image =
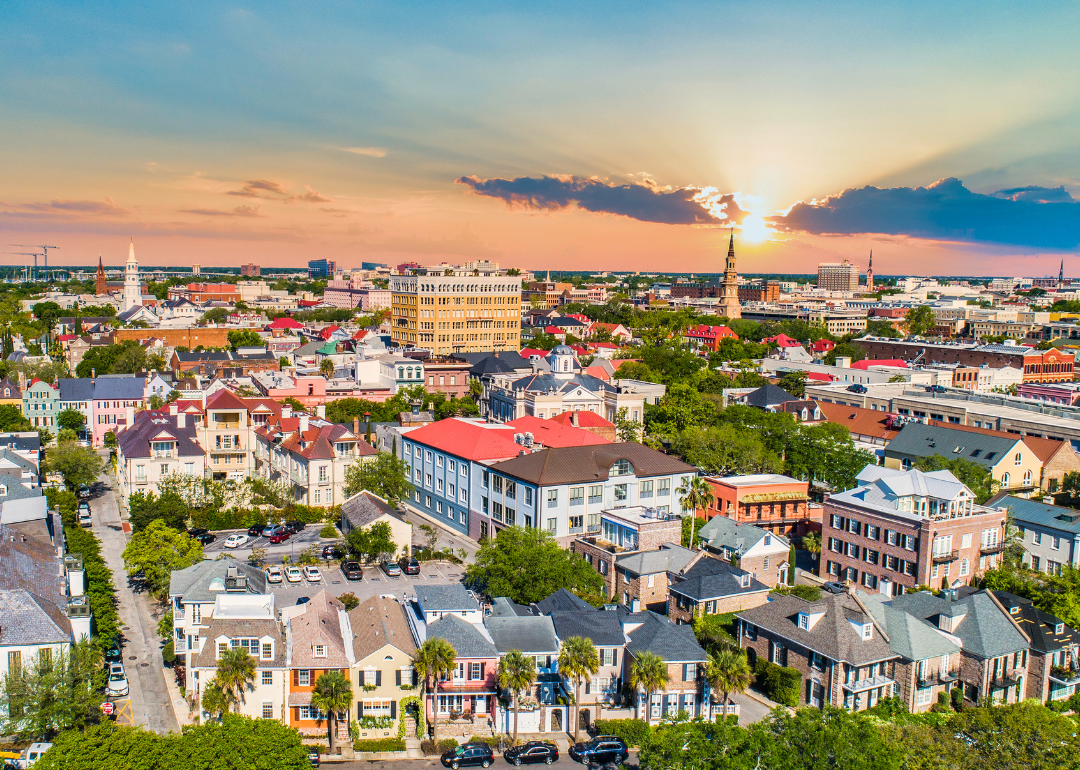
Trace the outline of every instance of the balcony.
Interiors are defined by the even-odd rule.
[[[959,680],[959,670],[953,671],[940,671],[921,674],[917,676],[917,686],[920,688],[925,688],[937,685],[944,685]]]
[[[570,526],[567,532],[571,535],[579,534],[584,531],[584,526]]]
[[[894,684],[894,680],[884,675],[876,675],[876,676],[842,684],[843,689],[847,690],[854,693],[873,689]]]
[[[1004,672],[997,676],[990,679],[989,684],[991,690],[1004,689],[1016,685],[1023,672],[1018,670],[1012,670],[1014,671]]]
[[[1049,678],[1053,681],[1065,685],[1071,685],[1080,682],[1080,670],[1072,667],[1054,666],[1050,668]]]
[[[955,561],[959,558],[959,550],[951,550],[953,551],[942,553],[935,553],[932,557],[932,561],[934,564],[945,563]]]
[[[1003,552],[1005,549],[1005,545],[1002,541],[1002,543],[987,544],[980,546],[980,553],[983,555],[995,554]]]

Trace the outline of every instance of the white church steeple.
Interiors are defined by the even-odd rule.
[[[125,280],[123,296],[123,308],[125,312],[137,306],[141,305],[141,284],[139,278],[139,271],[138,264],[135,257],[134,247],[132,238],[129,247],[129,256],[126,264],[125,273]]]

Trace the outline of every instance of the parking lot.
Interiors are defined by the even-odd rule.
[[[303,551],[313,544],[323,545],[338,542],[337,538],[322,539],[319,535],[322,525],[314,524],[293,535],[283,543],[271,544],[268,538],[260,536],[250,537],[242,547],[234,549],[226,548],[225,541],[232,534],[248,534],[246,529],[215,531],[216,540],[204,546],[204,553],[210,558],[215,558],[217,554],[223,552],[232,554],[238,558],[246,558],[253,549],[261,549],[278,558],[284,555],[290,555],[290,561],[295,561]]]

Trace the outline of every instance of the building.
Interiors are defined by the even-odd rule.
[[[4,377],[0,382],[0,405],[8,405],[15,406],[21,414],[23,407],[22,392],[18,384],[9,377]]]
[[[752,474],[726,477],[705,477],[713,492],[714,500],[712,506],[703,512],[706,519],[722,516],[741,524],[750,524],[778,535],[800,537],[812,531],[820,531],[823,510],[809,501],[809,483],[779,474]]]
[[[288,694],[287,723],[304,735],[325,736],[327,730],[325,716],[310,700],[320,675],[336,670],[350,679],[354,660],[350,618],[341,602],[322,589],[306,603],[290,609],[287,615],[283,612],[285,631],[283,641],[287,646],[287,683],[284,689]],[[339,739],[348,740],[350,712],[337,725]]]
[[[866,275],[866,293],[872,293],[875,291],[874,280],[874,276],[872,262],[872,248],[870,252],[868,267]]]
[[[257,372],[280,370],[280,360],[264,348],[239,348],[238,350],[187,352],[174,352],[169,364],[175,378],[186,372],[192,372],[216,378],[245,377]]]
[[[336,270],[336,266],[334,261],[322,259],[308,261],[308,279],[323,278],[329,278],[335,275]]]
[[[360,730],[360,739],[395,737],[398,733],[398,720],[405,717],[398,709],[403,690],[410,689],[417,684],[412,657],[416,649],[404,607],[392,598],[373,595],[348,612],[348,624],[351,631],[352,661],[349,675],[356,698],[355,716]]]
[[[187,414],[174,403],[166,409],[156,411],[142,410],[134,414],[133,423],[122,425],[116,434],[116,470],[121,494],[125,499],[134,493],[160,494],[159,484],[162,479],[181,475],[196,479],[203,479],[206,469],[206,451],[197,442],[195,425],[187,420]]]
[[[940,425],[929,425],[918,422],[908,422],[894,439],[885,447],[885,467],[907,470],[922,459],[937,456],[949,459],[961,458],[986,468],[999,488],[1018,494],[1030,494],[1039,484],[1042,473],[1042,462],[1018,434],[992,434],[979,431],[956,429]]]
[[[125,277],[123,295],[123,312],[129,312],[142,304],[142,293],[138,265],[135,256],[133,242],[133,238],[129,245],[129,256],[125,268]]]
[[[748,524],[744,524],[725,516],[713,516],[699,531],[701,548],[714,557],[737,565],[757,580],[772,588],[788,584],[789,570],[795,567],[789,563],[791,542],[786,538],[772,533],[766,529]]]
[[[859,273],[858,268],[846,259],[841,263],[819,263],[818,268],[817,288],[820,290],[850,292],[859,290]]]
[[[1031,347],[1004,344],[952,343],[938,343],[901,339],[869,337],[852,340],[865,351],[868,359],[901,359],[907,361],[918,359],[924,364],[941,363],[978,367],[985,364],[991,368],[1009,366],[1021,369],[1023,373],[1023,382],[1071,382],[1074,378],[1075,353],[1053,348],[1041,351]]]
[[[689,328],[683,332],[683,338],[686,343],[696,348],[703,348],[714,352],[718,350],[723,339],[739,340],[739,336],[726,326],[697,325]]]
[[[558,638],[563,640],[576,636],[590,640],[597,651],[599,668],[594,676],[590,677],[589,688],[581,687],[582,708],[590,722],[599,716],[603,707],[615,705],[625,681],[626,661],[625,649],[627,638],[618,612],[609,610],[599,610],[581,602],[582,606],[552,610],[540,610],[552,618]],[[564,686],[567,692],[574,692],[573,683],[564,679]]]
[[[664,717],[675,717],[681,710],[693,717],[706,715],[709,707],[707,689],[704,679],[704,669],[709,657],[697,642],[690,625],[677,625],[654,613],[642,612],[624,616],[623,625],[627,638],[624,670],[627,680],[634,660],[644,652],[650,652],[661,658],[666,665],[668,676],[665,686],[647,697],[645,692],[635,692],[636,718],[654,721]]]
[[[22,392],[23,404],[22,412],[34,428],[46,428],[55,433],[58,429],[56,419],[61,411],[60,404],[60,396],[58,388],[35,377]]]
[[[677,624],[691,624],[697,616],[731,613],[759,606],[767,601],[771,587],[753,576],[749,571],[719,559],[702,558],[675,575],[668,589],[669,597],[666,615]]]
[[[231,283],[190,283],[185,286],[175,287],[169,287],[167,294],[167,300],[186,299],[197,305],[204,305],[209,302],[215,301],[233,304],[241,300],[240,292],[236,285]]]
[[[132,425],[136,412],[144,408],[146,379],[142,377],[126,376],[104,376],[91,379],[92,399],[91,422],[87,424],[92,431],[93,445],[102,448],[105,444],[105,436],[111,432],[115,433],[121,425]]]
[[[518,524],[545,529],[565,546],[579,535],[600,531],[602,511],[623,507],[640,506],[655,509],[659,515],[682,511],[677,491],[684,481],[697,473],[695,469],[679,460],[634,442],[547,448],[491,464],[480,472],[478,495],[481,531],[494,533],[503,526]]]
[[[870,611],[853,591],[839,594],[823,594],[819,600],[811,602],[793,595],[781,595],[758,607],[737,613],[740,646],[745,649],[752,669],[758,659],[796,669],[803,677],[799,689],[799,705],[818,707],[831,706],[856,711],[865,710],[896,694],[896,682],[889,674],[889,665],[899,658],[889,647],[887,636]]]
[[[341,506],[341,519],[339,524],[342,534],[346,537],[355,527],[369,528],[374,524],[380,522],[386,523],[390,528],[392,541],[400,547],[400,551],[406,556],[410,553],[412,544],[412,526],[397,509],[386,500],[371,492],[364,490],[346,499]]]
[[[434,693],[428,693],[427,716],[429,722],[437,708],[441,727],[447,729],[451,714],[470,715],[474,727],[489,728],[498,723],[498,690],[497,675],[499,652],[486,633],[482,630],[483,626],[466,620],[456,613],[447,613],[425,626],[425,639],[440,638],[449,642],[457,654],[451,674],[438,688],[437,699]],[[436,741],[443,736],[435,734]]]
[[[1024,549],[1023,562],[1034,571],[1055,575],[1060,574],[1064,564],[1080,568],[1080,510],[1052,505],[1041,501],[1012,496],[1003,491],[990,500],[990,504],[1001,507],[1008,511]]]
[[[764,281],[760,280],[739,285],[738,290],[738,297],[741,302],[774,303],[779,302],[781,291],[781,282],[772,280]]]
[[[994,596],[1029,640],[1029,652],[1024,697],[1041,701],[1064,700],[1074,695],[1080,682],[1080,634],[1057,617],[1034,606],[1031,601],[1004,591],[993,591]]]
[[[426,379],[425,386],[428,392],[443,393],[450,397],[464,398],[470,394],[470,371],[473,365],[466,360],[451,356],[434,356],[426,358],[422,363],[424,375]]]
[[[240,276],[259,277],[261,273],[261,266],[251,263],[240,265]]]
[[[451,270],[452,275],[444,275],[442,271],[391,277],[391,336],[395,343],[426,349],[437,355],[447,355],[459,352],[518,350],[520,346],[521,312],[521,280],[497,274],[476,274],[472,271]]]
[[[868,465],[858,476],[858,487],[830,496],[825,504],[819,573],[835,580],[845,580],[892,597],[921,585],[944,587],[967,584],[983,571],[996,566],[1004,549],[1005,508],[976,505],[973,492],[946,470],[926,473],[916,470],[904,471]]]
[[[729,245],[721,287],[720,300],[716,308],[716,314],[730,319],[741,319],[741,307],[738,294],[738,278],[736,270],[736,264],[732,231],[730,236]]]

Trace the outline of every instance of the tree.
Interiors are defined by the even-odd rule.
[[[629,411],[627,407],[622,407],[617,410],[614,422],[616,429],[616,434],[619,441],[624,442],[635,442],[640,441],[643,428],[641,423],[628,418]]]
[[[346,612],[350,611],[359,605],[360,601],[353,592],[346,592],[337,597],[342,604]]]
[[[695,544],[694,535],[694,527],[697,517],[697,510],[707,510],[715,501],[715,496],[712,487],[706,479],[700,476],[686,477],[677,490],[684,513],[689,513],[691,520],[691,529],[689,539],[689,547],[693,549]]]
[[[811,532],[803,537],[802,542],[802,548],[813,555],[815,559],[815,566],[817,566],[822,551],[821,544],[821,538],[819,533]]]
[[[804,396],[808,376],[806,371],[794,371],[785,373],[781,378],[779,383],[780,387],[792,395],[800,398]]]
[[[150,396],[147,403],[149,410],[159,410],[166,402],[159,394],[155,393]]]
[[[255,659],[243,647],[231,647],[219,656],[214,681],[220,689],[230,709],[238,710],[241,704],[245,703],[246,699],[245,691],[253,691],[257,664]]]
[[[60,442],[48,451],[46,457],[46,465],[49,470],[59,473],[63,478],[66,486],[72,490],[83,484],[90,485],[95,481],[102,471],[103,467],[103,461],[91,447],[82,447],[71,441]]]
[[[62,428],[78,432],[85,428],[86,421],[84,415],[78,410],[72,408],[68,408],[61,411],[57,417],[56,424]]]
[[[336,754],[336,726],[340,713],[346,712],[349,708],[352,700],[352,687],[349,679],[338,670],[330,670],[320,675],[317,679],[311,697],[311,704],[326,714],[328,731],[329,749],[330,754]]]
[[[457,653],[451,644],[446,639],[431,637],[417,648],[413,656],[413,665],[424,686],[424,696],[432,693],[432,734],[437,740],[438,683],[441,678],[449,677],[454,669]]]
[[[672,447],[685,461],[708,473],[725,476],[735,474],[780,472],[784,466],[783,459],[766,446],[761,436],[753,431],[731,425],[723,425],[718,427],[690,427],[678,433]]]
[[[251,330],[233,330],[228,332],[227,337],[229,347],[234,351],[240,347],[257,347],[266,348],[266,342],[262,336],[256,332]]]
[[[374,522],[370,528],[357,527],[351,530],[346,539],[349,550],[358,556],[370,559],[377,559],[384,555],[392,555],[397,551],[397,547],[392,538],[392,531],[388,522]]]
[[[395,501],[411,495],[413,487],[409,480],[407,464],[401,459],[387,452],[379,452],[374,458],[358,461],[347,467],[345,473],[346,486],[345,491],[346,496],[351,496],[361,491],[369,491],[389,501]]]
[[[599,670],[599,658],[595,647],[591,639],[579,636],[571,636],[563,641],[558,660],[559,672],[574,683],[575,702],[574,737],[574,742],[577,742],[580,725],[580,692],[581,684],[590,680]]]
[[[612,379],[629,379],[647,382],[659,383],[662,381],[659,374],[654,371],[647,365],[638,361],[627,361],[619,366]]]
[[[1030,770],[1063,770],[1076,767],[1076,758],[1080,752],[1080,739],[1075,722],[1068,717],[1053,712],[1038,702],[1025,701],[1020,703],[994,707],[971,708],[954,715],[948,725],[974,750],[975,760],[970,766],[984,768],[1012,768]]]
[[[334,375],[335,369],[334,361],[327,357],[320,362],[319,368],[320,372],[324,377],[329,379]]]
[[[797,553],[794,543],[792,542],[789,549],[789,563],[787,572],[788,586],[795,586],[795,572],[797,560]]]
[[[516,744],[518,733],[519,696],[522,692],[530,690],[536,682],[537,674],[535,660],[532,656],[526,656],[519,650],[509,650],[499,663],[498,670],[498,680],[501,687],[510,691],[512,695],[514,714],[514,724],[513,739]]]
[[[518,526],[504,528],[496,537],[482,541],[473,563],[466,568],[466,581],[490,597],[505,596],[520,604],[528,604],[539,601],[561,588],[565,588],[589,602],[598,605],[606,599],[604,579],[583,557],[561,547],[547,531]]]
[[[809,708],[799,709],[792,713],[785,709],[775,709],[768,719],[751,726],[751,739],[755,747],[762,768],[782,768],[786,770],[815,770],[822,767],[841,768],[845,770],[900,770],[902,753],[885,741],[879,720],[861,713],[852,713],[838,709],[827,707],[823,709]]]
[[[863,348],[851,342],[844,341],[838,344],[830,351],[826,355],[823,360],[824,363],[831,366],[835,366],[837,357],[846,357],[850,358],[852,362],[860,361],[866,358],[866,354]]]
[[[53,330],[63,310],[58,303],[50,301],[38,303],[32,306],[32,312],[35,318],[42,322],[48,332]]]
[[[176,492],[170,490],[162,493],[160,497],[156,497],[153,493],[136,492],[131,495],[128,502],[129,512],[129,518],[134,532],[138,532],[146,528],[152,521],[161,520],[169,527],[176,530],[185,530],[191,509]]]
[[[23,668],[12,667],[5,678],[0,696],[0,704],[8,718],[8,729],[23,740],[43,739],[60,730],[84,728],[97,720],[105,681],[101,655],[91,639],[83,638],[68,651],[54,656],[49,649],[44,650],[31,660],[27,660]]]
[[[753,675],[750,669],[746,656],[742,651],[728,647],[719,649],[711,654],[705,668],[705,677],[713,689],[722,693],[723,697],[722,705],[727,706],[731,692],[741,692],[747,688],[753,680]]]
[[[669,676],[666,662],[653,652],[647,650],[636,654],[630,668],[629,684],[634,689],[639,689],[645,694],[645,719],[647,724],[651,724],[651,700],[652,694],[666,687],[669,680]]]
[[[904,324],[909,334],[916,336],[924,336],[936,326],[936,318],[932,309],[929,305],[919,305],[909,309],[905,317]]]
[[[6,432],[31,431],[32,429],[30,421],[23,415],[19,407],[12,404],[0,405],[0,431]]]
[[[948,470],[974,493],[976,503],[983,504],[994,494],[995,483],[989,470],[983,466],[961,457],[949,458],[939,455],[918,458],[913,467],[924,472],[930,472],[940,470]]]
[[[182,569],[203,560],[203,549],[201,543],[186,534],[171,528],[162,520],[151,521],[142,531],[134,534],[123,552],[125,567],[130,577],[141,574],[149,592],[158,597],[164,596],[167,591],[172,571]]]

